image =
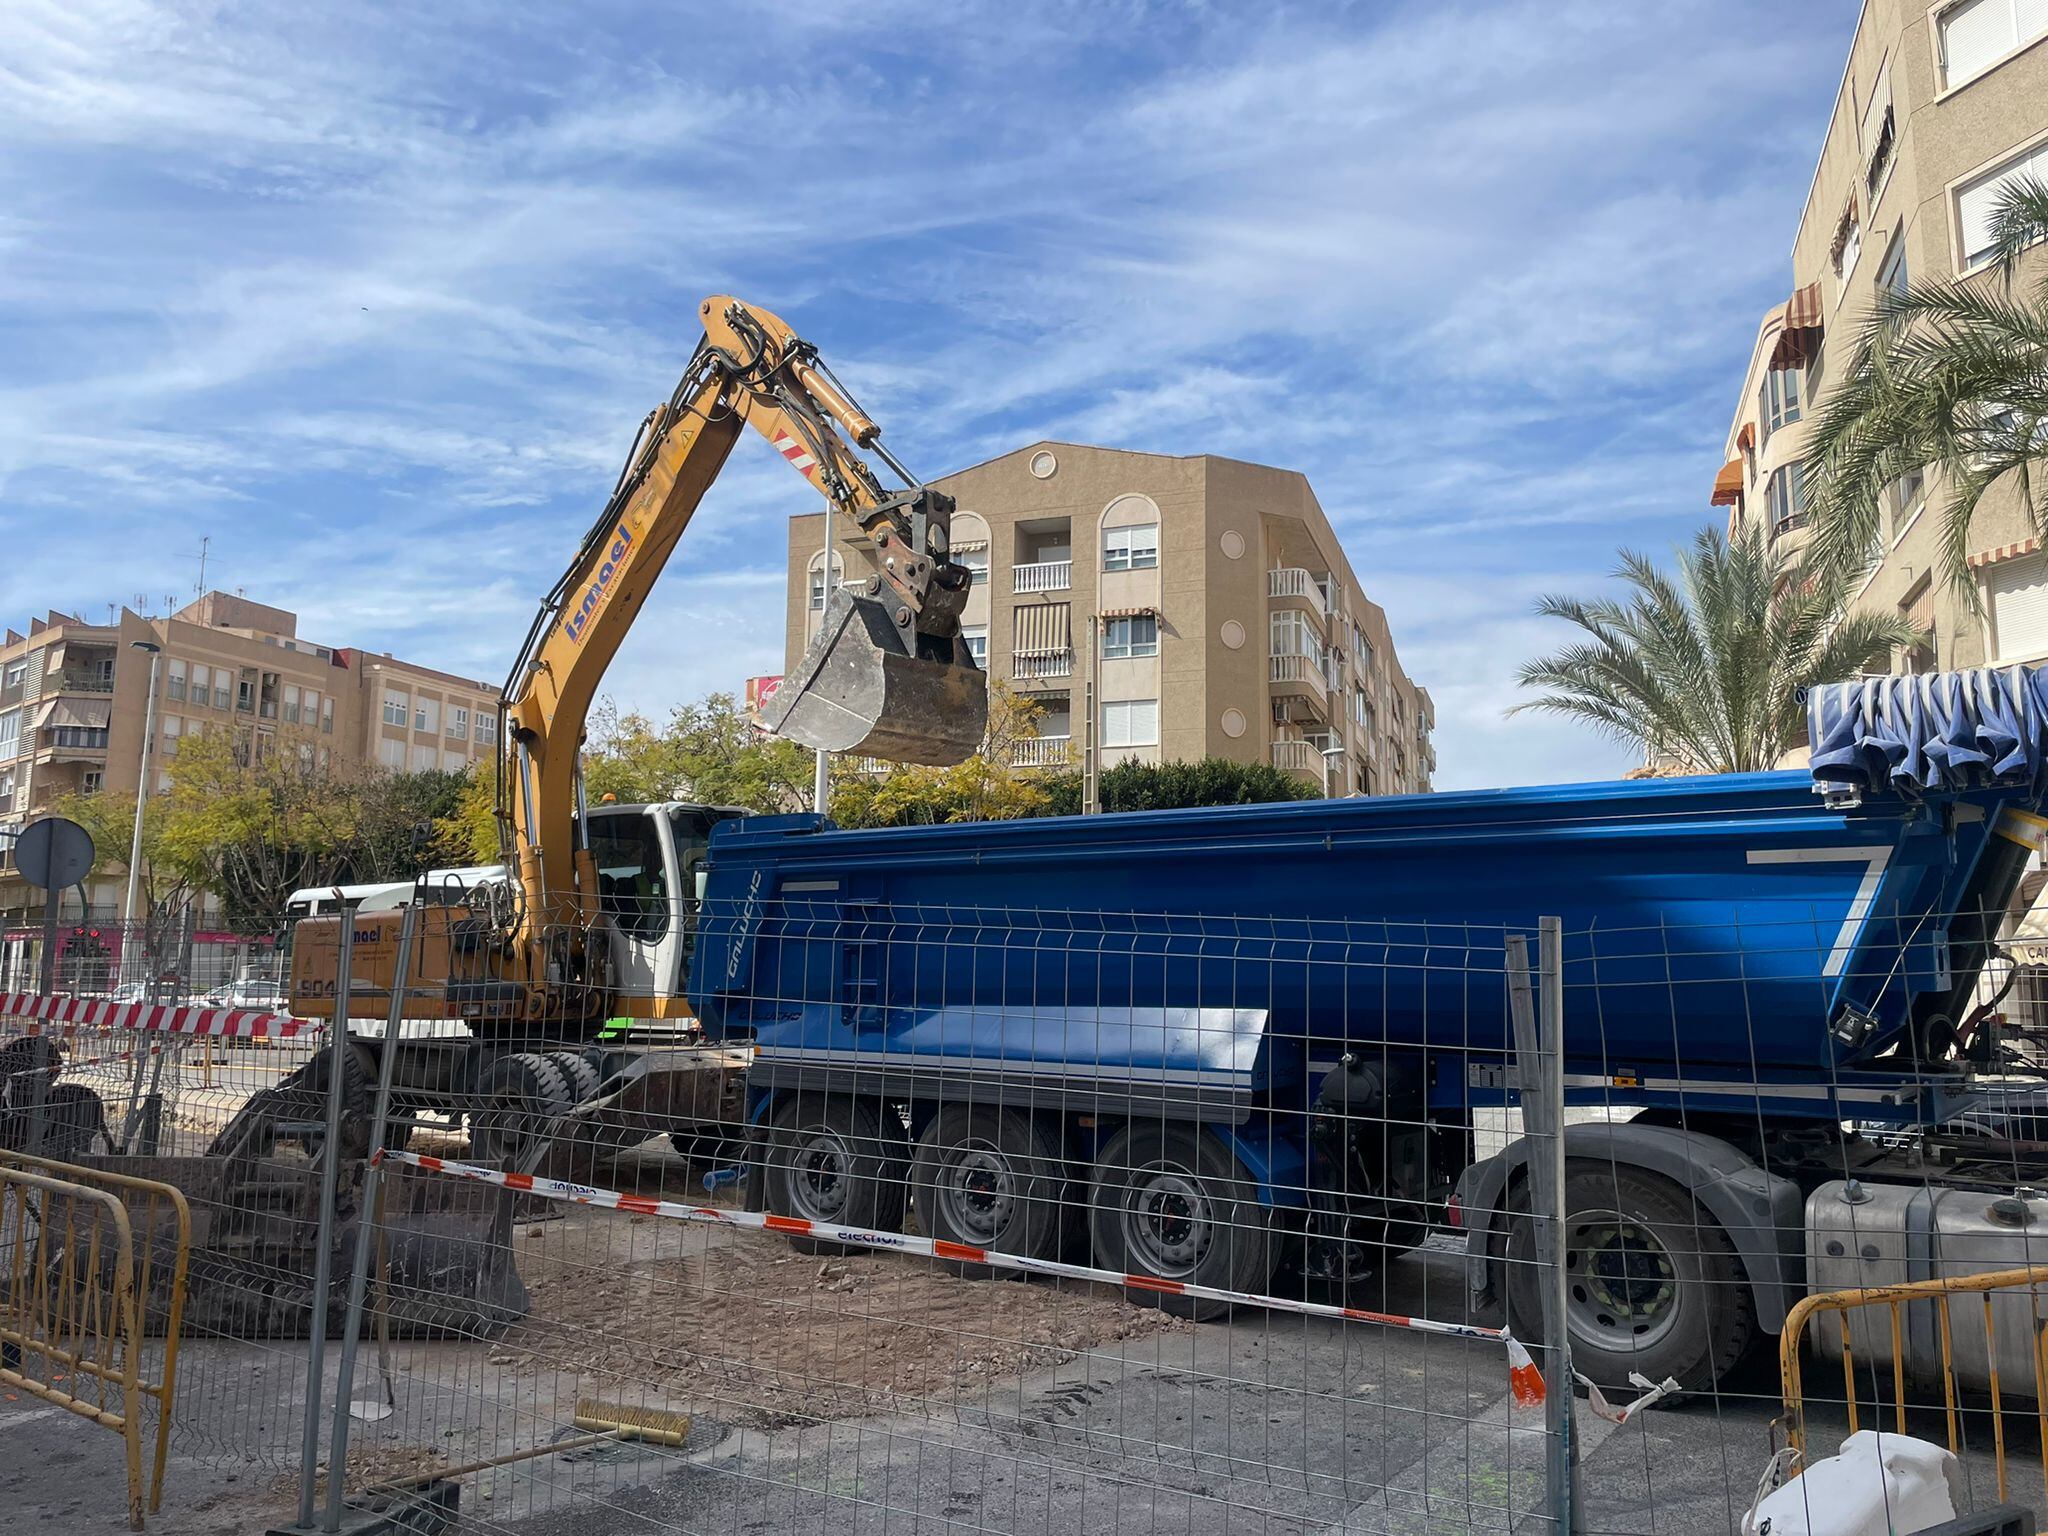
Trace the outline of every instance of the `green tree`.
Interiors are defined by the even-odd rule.
[[[149,954],[161,956],[168,952],[170,939],[196,890],[189,871],[180,869],[163,856],[165,817],[161,804],[145,807],[141,874],[137,884],[138,912],[118,914],[123,922],[139,921]],[[86,829],[95,847],[94,875],[104,875],[118,870],[125,875],[132,837],[136,800],[133,795],[99,793],[64,796],[51,806],[52,814],[73,820]]]
[[[432,769],[368,778],[361,784],[352,847],[347,857],[348,873],[360,883],[409,880],[440,864],[469,862],[466,838],[451,845],[442,828],[460,812],[471,776],[462,771]]]
[[[462,785],[453,807],[435,822],[436,846],[448,865],[495,864],[502,853],[500,825],[497,816],[497,770],[494,758],[477,761]]]
[[[1803,737],[1805,723],[1800,690],[1888,664],[1891,649],[1914,643],[1913,627],[1897,613],[1845,613],[1840,584],[1808,584],[1752,529],[1730,542],[1708,527],[1680,557],[1676,581],[1638,553],[1623,551],[1616,574],[1631,591],[1626,600],[1546,596],[1537,611],[1577,626],[1587,638],[1521,667],[1520,683],[1541,693],[1508,711],[1538,710],[1577,719],[1691,773],[1766,770]]]
[[[623,803],[680,799],[772,812],[797,810],[808,804],[813,768],[813,754],[793,742],[764,734],[731,693],[713,693],[704,699],[675,706],[663,728],[639,713],[621,714],[608,699],[594,709],[585,760],[586,787],[593,801],[609,796]]]
[[[1102,772],[1097,780],[1101,808],[1104,812],[1173,809],[1319,798],[1318,788],[1267,763],[1243,763],[1213,756],[1193,761],[1179,760],[1155,764],[1126,760]],[[1084,786],[1080,774],[1069,772],[1048,781],[1049,814],[1077,814],[1082,810]]]
[[[843,827],[896,826],[1011,819],[1043,814],[1051,803],[1044,776],[1016,766],[1021,743],[1036,738],[1036,720],[1041,707],[997,682],[989,683],[988,727],[981,752],[952,767],[902,765],[880,774],[841,771],[834,778],[830,804],[831,818]]]
[[[2048,537],[2048,262],[2032,292],[2014,292],[2021,253],[2048,234],[2048,185],[2030,178],[2010,189],[1993,217],[2000,283],[1944,281],[1913,284],[1903,293],[1882,293],[1856,335],[1840,378],[1824,398],[1805,462],[1806,497],[1813,521],[1808,557],[1834,580],[1847,580],[1868,567],[1880,547],[1882,509],[1890,486],[1932,465],[1938,468],[1949,492],[1938,539],[1946,575],[1976,603],[1976,589],[1967,565],[1971,523],[1987,492],[2000,483],[2013,485],[2037,536]]]
[[[315,742],[300,732],[288,729],[262,739],[236,727],[186,735],[172,763],[172,788],[153,803],[163,807],[158,856],[173,873],[219,896],[228,925],[241,933],[273,930],[291,891],[340,881],[355,849],[364,798],[384,775],[335,775],[315,767]]]

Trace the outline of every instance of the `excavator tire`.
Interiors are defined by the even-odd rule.
[[[478,1084],[478,1105],[470,1114],[471,1152],[479,1161],[495,1162],[508,1169],[522,1169],[534,1158],[552,1120],[572,1103],[570,1080],[559,1064],[540,1054],[523,1052],[500,1057],[486,1068]]]

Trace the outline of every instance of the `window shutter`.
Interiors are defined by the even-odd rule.
[[[1014,611],[1014,649],[1020,652],[1036,652],[1070,650],[1072,646],[1071,607],[1070,603],[1038,603],[1018,606]]]
[[[2048,556],[2036,555],[1992,566],[1987,574],[1998,659],[2001,663],[2048,653]]]
[[[1861,149],[1867,161],[1878,146],[1884,114],[1891,106],[1891,91],[1889,77],[1890,61],[1888,57],[1880,70],[1865,107],[1861,130]]]
[[[2048,0],[2016,0],[2017,43],[2026,43],[2048,32]]]
[[[1944,85],[1951,89],[1973,78],[2015,46],[2014,0],[1966,0],[1943,14],[1939,20],[1945,66]]]
[[[1159,737],[1158,714],[1158,701],[1154,699],[1133,701],[1130,706],[1130,741],[1141,744],[1157,743]]]
[[[1961,189],[1957,197],[1958,214],[1965,265],[1975,264],[1987,257],[1993,245],[1992,222],[1997,206],[2010,186],[2027,176],[2048,177],[2048,145],[2043,145],[2029,154],[2008,163]]]

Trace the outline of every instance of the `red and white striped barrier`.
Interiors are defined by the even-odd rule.
[[[507,1173],[463,1162],[386,1148],[378,1150],[372,1162],[392,1161],[428,1171],[582,1205],[749,1230],[763,1230],[1018,1271],[1121,1286],[1129,1289],[1212,1300],[1338,1321],[1364,1322],[1429,1334],[1501,1343],[1507,1348],[1513,1402],[1527,1409],[1545,1402],[1545,1381],[1526,1348],[1507,1329],[1447,1322],[1167,1280],[1018,1255],[900,1233],[830,1225],[780,1215],[689,1204],[594,1188],[526,1174]]]
[[[50,994],[0,993],[0,1019],[23,1019],[38,1023],[56,1023],[73,1026],[62,1033],[75,1033],[77,1028],[145,1030],[196,1036],[247,1039],[287,1039],[324,1028],[320,1023],[262,1011],[117,1002]]]

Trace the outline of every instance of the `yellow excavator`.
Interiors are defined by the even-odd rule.
[[[808,747],[913,763],[956,764],[979,748],[986,728],[986,683],[960,631],[971,573],[950,558],[951,499],[917,481],[882,443],[879,429],[817,355],[780,317],[721,295],[700,305],[704,336],[670,398],[643,421],[611,497],[541,607],[507,679],[498,761],[498,807],[507,876],[421,900],[409,975],[425,995],[407,1000],[406,1014],[462,1019],[476,1039],[578,1041],[617,1017],[676,1018],[686,1011],[681,983],[694,911],[694,870],[712,823],[734,812],[706,806],[588,806],[579,763],[588,713],[609,663],[641,614],[656,579],[746,426],[754,429],[869,541],[872,573],[832,589],[818,634],[762,719],[767,728]],[[380,1018],[398,962],[398,914],[354,913],[349,1007],[334,1007],[340,916],[303,920],[292,935],[291,1004],[299,1014],[332,1019],[338,1011]],[[871,453],[903,485],[889,490],[861,452]]]

